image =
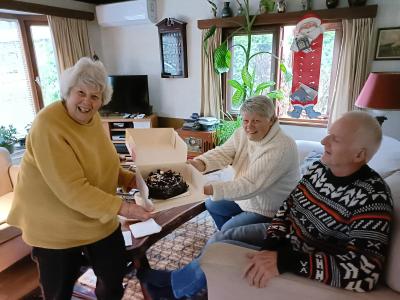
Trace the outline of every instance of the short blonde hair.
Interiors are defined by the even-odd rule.
[[[357,124],[357,128],[354,128],[355,142],[359,144],[357,145],[366,149],[366,161],[368,162],[378,150],[380,146],[382,139],[382,131],[378,121],[377,122],[376,118],[367,113],[363,111],[351,111],[343,114],[341,118],[349,119]]]
[[[72,88],[79,84],[91,87],[98,90],[102,93],[102,105],[108,104],[111,100],[113,90],[108,80],[108,75],[103,64],[99,60],[95,61],[88,57],[84,57],[80,59],[74,66],[67,69],[61,74],[60,79],[60,83],[61,95],[62,99],[66,100],[69,96]]]
[[[242,105],[240,109],[240,114],[247,113],[256,113],[270,120],[274,118],[275,118],[276,114],[275,113],[275,106],[273,100],[272,100],[265,96],[261,95],[262,96],[255,96],[247,99]]]

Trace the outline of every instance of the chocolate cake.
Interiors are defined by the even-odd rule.
[[[146,183],[149,189],[149,197],[155,199],[166,199],[182,194],[188,190],[188,186],[180,174],[171,170],[163,171],[159,169],[158,170],[151,172],[147,178]]]

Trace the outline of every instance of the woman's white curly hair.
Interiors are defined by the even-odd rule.
[[[111,101],[111,97],[113,92],[112,88],[108,80],[108,75],[103,64],[99,60],[95,61],[88,57],[82,57],[74,66],[67,69],[61,74],[60,79],[60,83],[61,95],[62,99],[66,100],[68,98],[72,88],[79,84],[85,85],[100,91],[102,94],[102,105],[106,105]]]

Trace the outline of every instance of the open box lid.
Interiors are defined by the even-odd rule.
[[[126,146],[133,160],[137,166],[146,165],[153,165],[167,163],[178,163],[185,162],[187,158],[187,145],[179,136],[173,128],[142,128],[138,129],[126,129]]]

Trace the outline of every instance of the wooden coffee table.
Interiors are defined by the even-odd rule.
[[[133,245],[127,247],[128,258],[136,263],[138,261],[142,263],[147,263],[146,252],[148,248],[183,224],[199,214],[205,210],[205,205],[203,200],[198,202],[192,203],[173,208],[163,211],[154,214],[153,218],[162,228],[161,232],[140,238],[132,238]],[[129,226],[135,222],[125,221],[122,224],[122,231],[129,231]]]
[[[132,238],[133,246],[127,246],[127,258],[132,261],[135,268],[144,267],[148,267],[149,263],[145,252],[155,243],[176,229],[180,226],[194,217],[205,211],[205,205],[203,201],[193,203],[184,205],[156,213],[153,217],[156,222],[163,228],[159,233],[136,239]],[[135,222],[125,221],[122,224],[122,231],[129,231],[129,226]],[[142,288],[144,299],[151,299],[144,289]]]

